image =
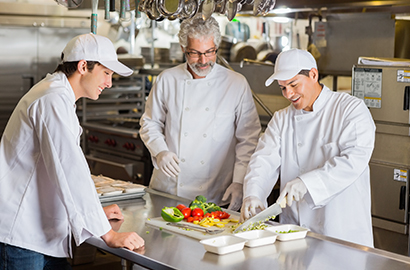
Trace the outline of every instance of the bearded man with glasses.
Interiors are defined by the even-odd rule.
[[[145,112],[141,119],[140,135],[151,154],[154,166],[150,184],[151,188],[193,200],[198,195],[203,195],[210,201],[222,206],[229,205],[228,209],[239,210],[242,202],[243,188],[242,184],[251,155],[254,151],[260,131],[260,123],[249,85],[245,77],[216,63],[216,56],[221,38],[218,22],[212,17],[203,20],[201,14],[180,23],[179,41],[187,62],[162,72],[157,78],[146,103]]]

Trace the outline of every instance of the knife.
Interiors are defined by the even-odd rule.
[[[191,225],[179,223],[175,223],[169,222],[165,224],[168,225],[183,228],[197,230],[210,234],[216,234],[224,232],[224,230],[222,229],[208,229],[204,227],[198,227]]]
[[[263,223],[264,222],[270,219],[275,217],[281,213],[283,208],[287,205],[282,203],[281,204],[277,203],[275,203],[266,209],[257,214],[244,222],[239,226],[235,229],[233,233],[241,232],[244,229],[253,224]]]

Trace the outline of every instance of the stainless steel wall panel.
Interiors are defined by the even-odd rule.
[[[79,28],[54,28],[42,27],[38,29],[37,56],[37,69],[36,78],[40,80],[48,73],[52,73],[61,61],[61,53],[64,48],[70,39],[76,36],[82,34],[89,33],[89,29]]]
[[[325,28],[326,47],[320,47],[317,45],[321,55],[318,60],[318,67],[321,74],[340,74],[351,75],[351,67],[358,62],[358,57],[362,56],[377,57],[394,57],[395,20],[391,18],[389,13],[377,14],[362,13],[358,14],[339,14],[326,17]],[[312,41],[316,44],[320,43],[319,39],[322,38],[319,31],[316,31]]]
[[[398,58],[410,59],[410,21],[406,20],[398,20],[397,19],[395,29],[396,27],[395,38],[395,57]]]
[[[60,61],[62,51],[69,40],[77,35],[89,32],[89,28],[60,28],[38,27],[8,26],[0,26],[0,127],[0,135],[2,134],[9,118],[15,106],[19,100],[32,86],[46,76],[47,73],[52,73],[55,69]]]

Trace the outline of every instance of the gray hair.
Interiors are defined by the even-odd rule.
[[[187,19],[182,22],[180,26],[180,30],[178,36],[180,45],[184,48],[186,48],[188,44],[188,38],[200,39],[205,38],[209,38],[213,37],[214,43],[218,48],[221,40],[221,35],[218,23],[215,18],[211,17],[204,21],[201,14],[196,14],[193,18]]]

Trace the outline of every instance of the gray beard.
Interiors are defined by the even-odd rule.
[[[212,61],[208,61],[208,62],[204,64],[200,64],[198,63],[192,64],[188,62],[187,62],[192,71],[197,75],[201,77],[204,77],[208,75],[212,70],[215,64],[216,63]],[[208,67],[206,70],[202,70],[197,67],[204,66],[205,66],[208,65]]]

